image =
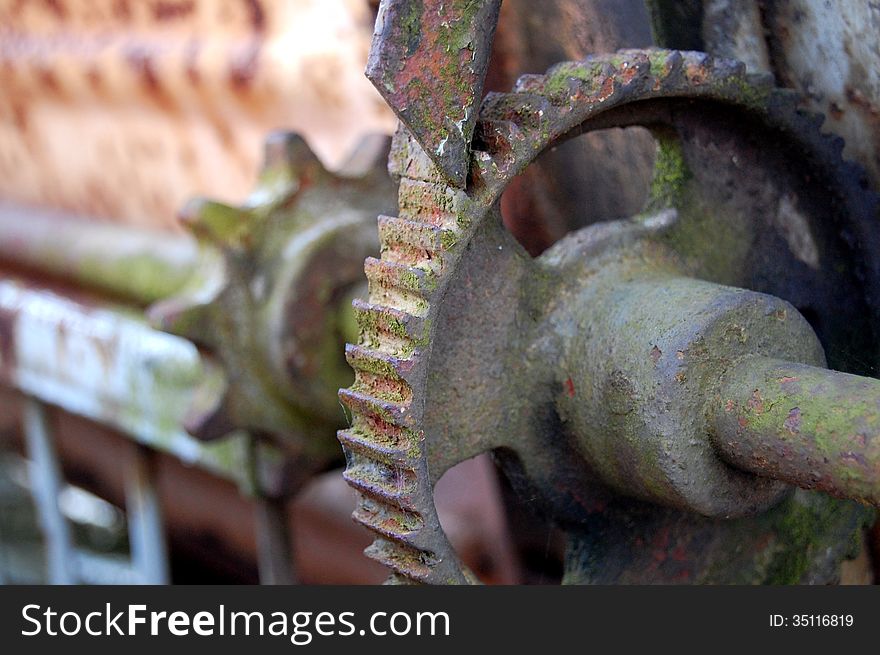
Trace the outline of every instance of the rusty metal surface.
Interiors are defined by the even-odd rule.
[[[880,500],[880,457],[869,436],[873,407],[851,401],[852,389],[874,388],[871,381],[802,367],[830,364],[856,373],[870,372],[880,364],[880,245],[878,203],[861,171],[841,160],[842,140],[821,134],[822,118],[797,111],[798,99],[744,73],[744,65],[691,52],[629,51],[560,64],[543,75],[525,75],[510,94],[491,93],[477,115],[500,0],[448,3],[383,1],[368,73],[402,120],[389,162],[399,185],[396,209],[373,143],[331,174],[302,138],[279,134],[271,139],[257,189],[240,204],[197,200],[183,214],[198,243],[153,257],[151,238],[131,240],[161,281],[131,270],[115,253],[93,268],[104,232],[64,252],[65,228],[43,245],[53,226],[40,223],[30,242],[11,222],[0,229],[30,245],[21,252],[7,247],[7,261],[81,281],[152,306],[153,323],[186,339],[157,332],[119,308],[93,306],[1,281],[0,366],[7,383],[52,402],[231,478],[262,497],[275,540],[263,542],[280,574],[286,569],[283,495],[302,487],[307,477],[337,460],[338,446],[326,436],[343,422],[332,391],[351,380],[337,344],[360,333],[344,354],[356,381],[339,395],[353,419],[338,435],[346,457],[345,479],[357,492],[356,518],[378,536],[368,552],[403,582],[465,583],[475,581],[437,510],[435,484],[454,464],[491,450],[516,487],[568,532],[567,582],[833,582],[870,513],[857,505],[793,489],[777,480],[873,502]],[[279,43],[268,16],[325,11],[312,3],[247,4],[250,23],[239,33],[234,10],[187,2],[148,9],[71,3],[37,9],[0,6],[12,26],[0,32],[0,53],[15,105],[7,107],[11,157],[0,132],[0,175],[10,169],[16,190],[62,206],[81,202],[56,185],[48,191],[21,163],[19,137],[39,156],[42,136],[60,109],[108,107],[142,123],[145,112],[164,125],[144,148],[162,175],[174,175],[157,135],[171,123],[189,133],[212,111],[247,134],[279,88],[261,84],[264,64]],[[633,218],[580,230],[533,260],[502,227],[505,191],[544,151],[586,131],[644,126],[638,143],[656,145],[654,177],[644,210]],[[804,45],[813,15],[762,12],[759,3],[681,2],[679,9],[702,25],[701,39],[717,52],[748,50],[750,67],[789,75],[784,59]],[[87,181],[88,211],[138,223],[163,216],[168,190],[148,179],[125,208],[106,193],[123,185],[107,176]],[[806,397],[770,388],[755,399],[767,370],[734,364],[759,355],[814,381]],[[784,29],[765,49],[753,46],[764,20],[806,25],[790,42]],[[379,256],[367,258],[368,300],[357,281],[360,260],[376,249],[370,217],[379,212]],[[645,170],[647,148],[634,148],[631,191]],[[129,401],[118,380],[100,389],[97,359],[128,386]],[[37,343],[59,343],[65,355],[47,363]],[[794,420],[806,440],[798,450],[785,447]],[[873,56],[848,52],[830,58],[854,67]],[[527,246],[536,255],[557,239],[548,232]],[[798,78],[816,108],[828,98]],[[840,18],[846,38],[857,32],[852,12]],[[233,435],[217,445],[197,444],[185,432],[207,439]],[[176,169],[198,170],[191,148]],[[212,30],[206,45],[198,31],[222,23],[232,31]],[[814,412],[841,423],[804,424]],[[227,152],[234,139],[217,128]],[[861,118],[852,134],[872,130]],[[121,24],[137,28],[119,39]],[[346,307],[353,297],[357,326]],[[587,215],[566,226],[595,222]],[[620,207],[636,201],[621,193]]]
[[[218,254],[219,267],[200,266],[179,292],[154,304],[148,311],[154,324],[206,346],[222,361],[230,381],[229,389],[211,415],[187,427],[204,440],[221,437],[234,428],[244,428],[270,437],[319,468],[340,457],[332,433],[344,418],[334,392],[351,377],[339,347],[351,330],[351,298],[361,292],[361,269],[364,258],[377,251],[374,222],[376,212],[391,211],[395,205],[392,184],[385,167],[389,139],[382,137],[364,139],[341,172],[329,173],[300,136],[277,132],[266,141],[266,161],[255,189],[240,208],[200,198],[189,203],[182,217],[204,251]]]
[[[255,482],[241,466],[247,443],[242,434],[218,444],[204,446],[183,430],[183,425],[203,413],[213,411],[226,385],[226,377],[218,364],[185,339],[154,330],[132,311],[99,304],[84,305],[47,290],[4,279],[0,283],[0,320],[2,339],[0,371],[4,383],[65,410],[117,428],[144,445],[171,453],[187,464],[199,466],[250,488]]]
[[[356,306],[361,318],[361,341],[346,350],[357,381],[339,396],[353,413],[353,426],[338,435],[348,455],[347,478],[361,498],[354,517],[378,535],[368,554],[387,565],[398,581],[448,583],[469,579],[438,527],[431,499],[431,485],[451,464],[494,448],[516,484],[580,539],[576,524],[593,523],[592,544],[607,537],[619,550],[598,549],[606,581],[629,569],[631,581],[766,581],[831,580],[867,514],[857,506],[795,495],[770,512],[733,525],[722,518],[740,501],[743,515],[768,506],[775,498],[749,499],[749,485],[760,496],[762,484],[742,482],[743,496],[725,511],[723,494],[714,510],[693,500],[698,496],[710,498],[717,476],[686,473],[695,456],[686,455],[682,483],[696,486],[689,501],[670,492],[649,456],[624,468],[643,482],[620,495],[608,495],[609,473],[595,470],[601,460],[574,447],[585,439],[564,408],[579,395],[577,366],[587,361],[614,365],[607,352],[572,358],[573,336],[597,334],[585,294],[600,292],[588,282],[603,268],[602,253],[637,267],[647,259],[681,274],[781,295],[818,313],[813,323],[835,359],[842,343],[861,348],[871,362],[878,358],[871,299],[878,281],[873,234],[878,200],[860,188],[858,171],[840,160],[841,142],[820,135],[816,118],[797,113],[797,98],[773,90],[766,80],[747,79],[743,65],[694,53],[630,51],[556,66],[543,76],[524,75],[512,94],[489,95],[480,113],[468,192],[453,188],[407,130],[399,131],[392,153],[391,170],[400,176],[399,218],[379,217],[382,260],[367,260],[370,300]],[[551,144],[592,129],[648,124],[659,144],[651,197],[642,216],[575,234],[537,260],[531,260],[501,226],[496,203],[508,183]],[[638,565],[650,552],[623,528],[637,517],[654,530],[675,532],[675,539],[658,548],[680,548],[686,566],[659,570]],[[609,426],[634,412],[623,377],[619,401],[606,397]],[[791,523],[798,515],[814,525],[809,543],[791,543]],[[688,510],[682,514],[627,501],[631,494]],[[860,309],[846,320],[835,321],[841,294]],[[799,347],[799,339],[763,339],[759,329],[756,344]],[[569,579],[600,579],[583,567],[570,570]],[[624,424],[618,426],[636,450],[644,443]],[[643,366],[658,362],[646,340]],[[802,552],[797,567],[785,563],[794,551]],[[781,265],[797,272],[796,276],[774,274]],[[757,544],[776,543],[769,557]],[[719,517],[697,520],[692,509]],[[748,556],[733,558],[731,546]]]
[[[62,0],[48,3],[5,0],[0,5],[0,181],[0,197],[21,204],[55,208],[132,224],[176,229],[176,212],[192,195],[207,195],[225,202],[239,203],[248,193],[260,164],[262,142],[268,131],[283,128],[301,132],[328,166],[337,168],[360,137],[371,132],[391,133],[395,118],[362,75],[374,16],[367,0],[270,0],[135,2],[127,0]]]
[[[823,130],[844,137],[846,158],[857,161],[867,170],[874,188],[880,188],[880,55],[876,44],[880,21],[880,4],[875,0],[835,3],[818,0],[791,0],[784,2],[771,2],[716,0],[690,0],[683,2],[655,1],[650,2],[659,46],[701,49],[715,55],[736,58],[746,62],[751,70],[773,73],[779,85],[799,90],[807,109],[825,115]]]
[[[25,269],[38,275],[49,275],[70,284],[102,291],[141,304],[151,303],[177,292],[194,276],[199,265],[206,266],[206,262],[199,262],[200,254],[195,240],[186,236],[158,230],[118,225],[50,210],[41,210],[0,202],[0,260],[3,264]]]
[[[636,128],[596,131],[548,150],[508,186],[502,198],[502,214],[507,227],[532,255],[538,255],[569,232],[596,222],[616,219],[636,213],[644,204],[650,184],[655,145],[647,130]],[[557,0],[539,3],[531,0],[505,0],[502,4],[486,85],[488,91],[508,91],[522,73],[540,73],[559,61],[577,61],[595,52],[612,52],[622,48],[639,48],[652,46],[649,17],[643,0]]]
[[[381,0],[376,27],[366,72],[367,76],[429,155],[447,180],[457,187],[465,187],[474,126],[476,122],[501,0]]]
[[[880,189],[880,50],[877,46],[877,35],[880,30],[880,2],[873,0],[829,4],[813,0],[796,0],[783,3],[771,3],[765,10],[765,30],[772,66],[780,84],[797,89],[805,96],[805,104],[810,110],[821,112],[827,117],[823,129],[845,138],[845,156],[861,163],[868,171],[875,189]]]
[[[808,488],[816,488],[841,497],[855,498],[880,506],[880,440],[877,436],[880,418],[880,381],[766,358],[750,358],[737,364],[736,368],[725,374],[714,409],[715,443],[724,458],[739,468]]]

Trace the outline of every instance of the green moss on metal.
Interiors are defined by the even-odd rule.
[[[692,175],[685,161],[681,143],[674,136],[656,135],[657,147],[654,166],[654,174],[651,184],[650,194],[647,206],[647,211],[655,211],[680,205],[688,182]]]
[[[401,21],[401,36],[407,48],[407,56],[411,55],[417,50],[422,38],[421,29],[422,18],[424,11],[423,1],[419,0],[414,0],[403,5],[405,12]]]
[[[581,81],[590,85],[591,90],[595,88],[597,80],[601,74],[602,64],[597,62],[589,66],[582,64],[566,63],[558,66],[546,76],[543,84],[544,90],[550,97],[557,98],[569,92],[569,81],[573,79]]]
[[[388,331],[392,334],[402,339],[408,339],[409,337],[406,327],[403,321],[396,317],[388,317],[386,322]]]
[[[443,248],[448,251],[452,249],[456,245],[458,238],[454,231],[450,230],[442,230],[440,233],[440,241]]]
[[[725,84],[739,102],[753,109],[763,109],[766,105],[770,91],[769,87],[764,88],[755,86],[749,82],[747,78],[736,76],[731,76],[724,81]]]
[[[852,394],[843,400],[824,386],[822,380],[812,380],[792,389],[774,389],[772,381],[755,392],[762,396],[762,402],[756,407],[754,402],[744,405],[741,412],[741,428],[761,434],[774,435],[780,440],[798,442],[808,438],[815,446],[814,450],[832,462],[837,461],[851,436],[867,421],[877,420],[876,400],[871,394],[861,398]],[[798,424],[795,430],[789,422],[790,414],[794,409],[798,410]],[[839,474],[845,475],[850,471],[845,466],[835,467]]]
[[[400,379],[393,365],[389,362],[369,357],[358,357],[355,365],[358,370],[362,370],[376,375],[393,379]]]
[[[775,528],[778,545],[778,551],[769,566],[763,583],[786,585],[801,583],[815,566],[816,560],[832,542],[838,542],[847,532],[841,533],[843,527],[849,532],[850,546],[846,555],[853,557],[858,551],[861,543],[862,529],[874,519],[873,509],[860,508],[851,503],[840,501],[824,495],[815,493],[809,495],[809,502],[790,502],[786,512],[777,522]],[[856,516],[854,526],[848,520],[854,511]]]
[[[661,50],[657,51],[650,51],[648,55],[650,66],[650,71],[651,75],[657,78],[665,76],[667,72],[667,61],[670,54],[666,51]]]
[[[400,275],[400,283],[407,289],[416,291],[420,289],[421,281],[420,276],[411,271],[405,270]]]
[[[143,302],[151,302],[167,297],[180,290],[190,272],[185,270],[176,271],[164,261],[145,254],[117,258],[98,256],[81,259],[76,277],[122,296]]]
[[[783,547],[781,553],[775,558],[767,575],[767,584],[797,584],[809,570],[811,559],[811,547],[816,536],[831,517],[826,513],[833,508],[828,505],[817,510],[800,505],[793,505],[790,511],[781,521],[778,528],[778,537]]]

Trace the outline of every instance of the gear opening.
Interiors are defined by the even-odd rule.
[[[561,143],[551,148],[525,171],[512,180],[502,196],[501,203],[505,226],[532,256],[537,256],[568,233],[591,224],[634,215],[643,209],[650,190],[656,154],[656,143],[648,129],[641,127],[598,130]]]

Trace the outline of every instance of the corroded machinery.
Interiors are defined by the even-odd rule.
[[[307,528],[301,554],[325,560],[322,582],[379,579],[355,554],[367,540],[347,521],[352,502],[340,477],[321,476],[344,460],[334,432],[346,422],[336,391],[354,377],[344,358],[343,344],[358,334],[350,300],[367,292],[361,275],[363,258],[378,251],[374,215],[395,212],[396,198],[386,168],[388,136],[367,137],[352,149],[356,136],[391,129],[391,116],[362,74],[372,10],[367,2],[99,3],[73,1],[48,5],[1,3],[0,53],[6,92],[0,100],[0,169],[4,170],[0,211],[0,369],[3,440],[31,457],[34,494],[47,548],[49,581],[103,580],[77,547],[59,503],[65,475],[128,511],[132,566],[119,569],[126,580],[164,582],[170,577],[164,534],[175,548],[193,549],[184,561],[210,560],[209,566],[247,577],[251,568],[266,582],[293,581],[290,500],[312,481],[311,532]],[[263,169],[256,171],[257,144],[276,123],[300,130],[309,140],[286,130],[266,141]],[[325,563],[347,548],[365,576]],[[180,197],[202,191],[223,201],[195,200],[180,211]]]
[[[134,581],[168,582],[160,491],[163,475],[179,483],[164,503],[185,541],[209,503],[216,518],[242,522],[227,506],[245,496],[254,507],[259,575],[263,582],[293,582],[288,501],[321,473],[355,489],[355,519],[373,533],[367,553],[402,583],[467,583],[486,579],[485,555],[462,552],[462,527],[507,551],[530,529],[565,541],[561,580],[571,583],[825,583],[839,580],[842,563],[859,553],[880,495],[880,275],[876,149],[877,57],[859,35],[880,13],[873,0],[830,14],[822,2],[575,0],[384,0],[379,3],[278,1],[240,3],[47,3],[44,9],[0,2],[3,78],[12,92],[0,99],[0,195],[0,381],[24,397],[23,423],[53,582],[89,580],[58,507],[59,463],[113,492],[110,477],[125,480]],[[484,514],[465,513],[441,525],[437,482],[458,465],[488,452],[495,462],[514,527],[488,532]],[[49,414],[61,408],[66,423],[77,417],[122,433],[134,448],[129,459],[99,452],[110,440],[60,438]],[[353,126],[391,130],[391,113],[360,76],[369,32],[353,30],[376,10],[376,27],[365,73],[401,122],[394,137],[368,138],[352,151]],[[279,131],[266,140],[263,169],[249,197],[235,200],[270,122],[297,128],[310,139]],[[190,486],[181,463],[236,485],[239,495],[213,496],[209,481]],[[65,174],[71,133],[104,155]],[[501,515],[501,501],[465,473],[459,493]],[[71,218],[69,210],[130,223],[183,221],[169,233]],[[49,139],[56,117],[68,114],[67,139]],[[199,190],[224,201],[194,200],[177,213],[180,197]],[[314,549],[330,552],[340,539],[332,527]],[[823,28],[832,35],[823,46],[810,36]],[[321,23],[336,41],[310,34]],[[23,206],[43,199],[57,211]],[[201,555],[218,547],[210,531]]]
[[[338,434],[347,456],[346,478],[361,498],[354,517],[377,535],[367,554],[389,566],[398,582],[463,583],[472,579],[444,536],[432,504],[432,486],[452,464],[491,450],[516,489],[566,530],[568,542],[565,579],[573,582],[832,582],[874,512],[861,504],[794,489],[816,489],[874,506],[880,498],[880,454],[877,435],[880,383],[871,378],[828,371],[826,365],[869,374],[877,366],[878,201],[863,170],[842,160],[843,140],[820,132],[822,118],[799,109],[797,94],[775,88],[770,77],[749,75],[742,64],[700,53],[663,50],[626,51],[557,65],[543,75],[524,75],[511,93],[480,94],[498,1],[475,2],[384,2],[380,10],[368,74],[402,120],[389,161],[399,184],[399,214],[378,218],[382,257],[366,261],[370,300],[356,303],[361,328],[359,342],[346,350],[357,381],[339,394],[353,414],[352,426]],[[598,224],[569,235],[535,259],[503,228],[499,204],[508,183],[553,145],[588,131],[639,125],[648,128],[658,144],[651,192],[643,212],[629,219]]]

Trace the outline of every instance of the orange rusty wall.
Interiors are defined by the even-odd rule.
[[[374,15],[368,0],[0,0],[0,199],[33,205],[55,207],[126,223],[173,227],[177,210],[194,194],[240,203],[254,182],[266,133],[278,127],[301,132],[328,166],[336,168],[364,132],[391,132],[396,122],[363,75]]]

